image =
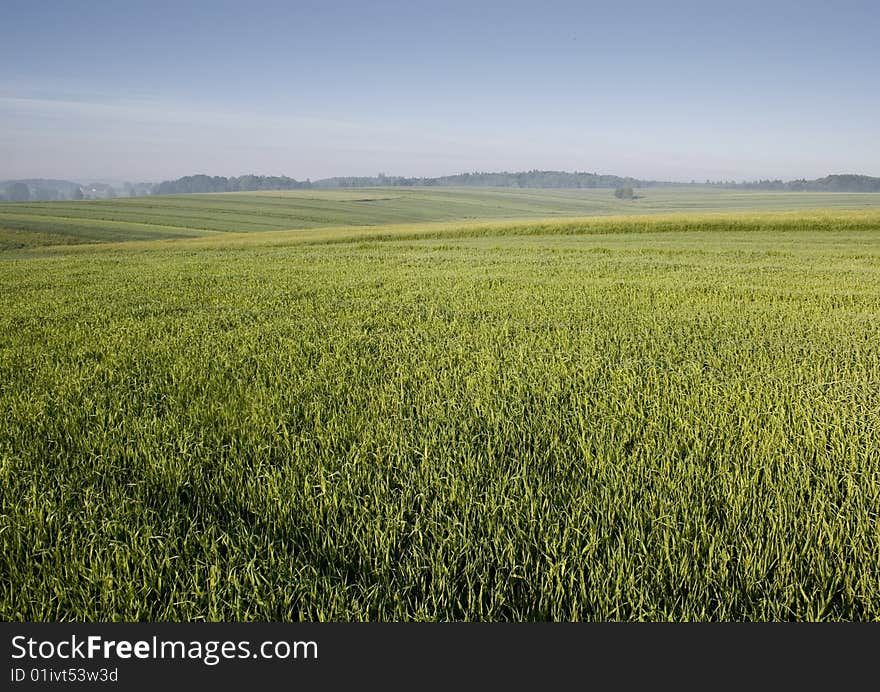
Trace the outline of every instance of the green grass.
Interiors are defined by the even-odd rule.
[[[880,212],[670,216],[506,223],[446,223],[380,228],[317,229],[6,252],[0,262],[0,613],[5,620],[879,620],[880,607]]]
[[[804,210],[817,208],[880,209],[880,193],[810,193],[748,192],[694,188],[650,188],[638,191],[642,198],[628,202],[616,199],[611,189],[572,190],[453,188],[387,188],[338,191],[304,191],[192,195],[72,202],[0,204],[0,250],[44,245],[188,237],[226,232],[255,232],[336,227],[384,227],[390,225],[506,219],[565,218],[604,215],[675,213],[679,212]]]

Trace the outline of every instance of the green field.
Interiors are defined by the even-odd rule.
[[[0,414],[0,617],[11,620],[880,620],[880,195],[698,194],[658,190],[631,204],[614,200],[609,191],[373,191],[274,193],[0,206]],[[651,215],[564,220],[551,217],[622,212]],[[101,245],[40,247],[100,239]],[[792,205],[826,210],[774,213]],[[725,214],[678,214],[693,208]]]
[[[814,193],[746,192],[705,188],[649,188],[636,191],[641,198],[631,201],[615,199],[612,190],[441,188],[386,188],[337,191],[302,191],[188,195],[74,202],[0,204],[0,250],[43,245],[207,236],[228,232],[239,233],[335,227],[379,227],[407,223],[480,221],[496,219],[568,218],[603,215],[815,209],[880,209],[880,193]]]

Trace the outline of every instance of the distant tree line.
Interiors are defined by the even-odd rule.
[[[532,170],[524,172],[476,172],[430,178],[391,176],[381,173],[376,176],[356,177],[334,177],[314,181],[308,180],[301,181],[285,176],[244,175],[235,177],[192,175],[159,183],[124,183],[121,188],[102,183],[81,184],[69,181],[37,179],[0,182],[0,201],[19,202],[87,199],[197,193],[310,189],[339,189],[369,187],[395,187],[418,186],[430,187],[459,186],[524,188],[608,188],[618,190],[636,190],[640,188],[689,185],[682,183],[639,179],[594,173]],[[761,180],[749,182],[721,181],[691,182],[690,185],[746,190],[836,192],[880,192],[880,178],[853,174],[836,174],[813,180]]]
[[[147,196],[153,193],[154,183],[123,183],[121,187],[98,182],[84,184],[65,180],[41,179],[26,179],[0,182],[0,202],[4,201],[13,202],[78,200],[91,199],[104,199],[122,196],[126,197]]]
[[[737,183],[733,182],[724,184],[724,187],[740,189],[792,191],[837,192],[880,192],[880,177],[872,177],[863,175],[845,174],[836,174],[813,180],[800,179],[788,181],[776,180],[765,180]]]
[[[673,185],[660,181],[637,180],[632,178],[594,173],[532,170],[524,172],[476,172],[429,178],[410,178],[380,175],[375,177],[355,178],[350,177],[322,179],[311,184],[315,188],[336,188],[382,186],[424,186],[428,187],[461,186],[529,188],[613,188],[626,185],[640,187]]]
[[[500,172],[478,172],[430,178],[390,176],[381,173],[376,176],[352,176],[300,181],[286,177],[247,175],[236,177],[197,175],[187,176],[171,181],[165,181],[153,187],[152,194],[160,195],[205,192],[220,192],[307,189],[335,189],[394,186],[470,186],[532,188],[612,188],[622,186],[644,187],[675,184],[656,181],[647,181],[610,175],[600,175],[595,173],[548,171],[534,170],[520,173]]]
[[[244,175],[236,177],[210,176],[202,174],[198,174],[160,183],[152,187],[152,194],[157,195],[192,193],[224,192],[307,189],[313,186],[309,181],[301,182],[285,176],[270,176]]]
[[[34,179],[8,181],[0,183],[0,201],[18,202],[39,201],[51,201],[71,199],[74,191],[78,189],[78,184],[69,181]]]
[[[455,186],[534,188],[608,188],[620,190],[688,185],[683,183],[639,179],[593,173],[531,170],[526,172],[477,172],[430,178],[388,176],[382,173],[376,176],[342,177],[300,181],[286,177],[248,175],[228,178],[221,176],[194,175],[160,183],[152,188],[152,195],[209,192],[309,189],[339,189],[369,187],[400,187],[413,186],[434,187]],[[690,184],[736,189],[798,191],[880,192],[880,178],[849,174],[828,176],[815,180],[762,180],[751,182],[722,181]]]

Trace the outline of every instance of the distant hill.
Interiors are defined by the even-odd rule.
[[[728,187],[747,189],[826,192],[880,192],[880,178],[853,174],[836,174],[813,180],[798,179],[786,182],[779,180],[764,180],[760,181],[730,184],[724,185]]]
[[[300,182],[285,176],[268,176],[246,175],[236,177],[210,176],[203,174],[197,174],[183,177],[172,181],[165,181],[153,187],[152,194],[157,195],[191,193],[224,192],[273,190],[307,189],[315,186],[308,181]]]
[[[80,188],[79,184],[71,181],[48,179],[24,179],[17,180],[0,181],[0,200],[9,201],[27,201],[31,200],[48,201],[71,199],[75,190]],[[24,188],[27,188],[27,195],[24,194]]]
[[[614,188],[624,186],[665,186],[675,184],[659,181],[639,180],[634,178],[583,172],[546,171],[532,170],[525,172],[477,172],[430,178],[409,178],[381,175],[374,177],[336,177],[315,181],[311,186],[319,188],[338,188],[380,186],[458,186],[533,188]]]
[[[96,182],[84,184],[67,180],[45,179],[20,179],[0,181],[0,201],[24,202],[29,201],[49,201],[111,198],[118,196],[141,196],[153,194],[154,183],[125,183],[119,188],[106,183]]]
[[[309,189],[336,189],[370,187],[437,186],[467,186],[535,188],[613,188],[626,185],[643,187],[674,184],[655,181],[636,180],[632,178],[592,173],[532,170],[527,172],[477,172],[430,178],[407,177],[379,175],[370,177],[335,177],[311,181],[300,181],[287,177],[248,175],[236,177],[210,176],[203,174],[187,176],[171,181],[165,181],[153,187],[153,195],[190,193]]]
[[[804,183],[804,189],[853,192],[880,192],[880,178],[862,175],[848,174],[837,174],[813,181],[795,181],[791,184]]]
[[[102,183],[82,184],[64,180],[32,179],[0,182],[0,201],[54,200],[87,198],[103,198],[121,195],[128,196],[308,189],[341,189],[371,187],[495,187],[526,188],[642,188],[676,186],[708,186],[719,188],[748,190],[830,192],[880,192],[880,178],[853,174],[836,174],[813,180],[762,180],[747,182],[726,181],[698,183],[680,183],[584,172],[546,171],[533,170],[522,172],[476,172],[429,178],[391,176],[339,177],[301,181],[285,176],[266,176],[250,174],[235,177],[213,176],[197,174],[155,184],[146,183],[126,184],[119,190]],[[27,196],[22,186],[28,187]]]
[[[801,191],[880,192],[880,178],[849,174],[831,175],[815,180],[767,180],[739,183],[732,182],[678,183],[582,172],[546,171],[533,170],[525,172],[476,172],[430,178],[407,177],[379,175],[367,177],[335,177],[311,181],[300,181],[287,177],[248,175],[227,178],[222,176],[194,175],[163,182],[153,187],[152,193],[157,195],[186,193],[310,189],[339,189],[369,187],[444,186],[469,187],[556,188],[611,188],[630,187],[639,188],[688,185],[705,185],[735,189]]]

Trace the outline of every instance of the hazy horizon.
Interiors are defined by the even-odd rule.
[[[92,183],[119,187],[125,184],[142,185],[157,185],[164,182],[169,182],[193,176],[206,175],[210,177],[223,177],[230,179],[249,175],[286,177],[302,182],[309,180],[313,183],[336,178],[374,178],[376,174],[349,175],[343,174],[328,176],[324,178],[298,178],[281,173],[273,174],[264,174],[258,171],[249,171],[230,174],[201,171],[196,171],[176,177],[150,180],[101,176],[87,177],[27,176],[0,178],[0,183],[34,180],[61,181],[87,186]],[[780,180],[785,183],[805,180],[809,181],[837,175],[863,175],[873,178],[880,177],[857,172],[845,171],[834,171],[810,178],[802,176],[786,178],[716,179],[698,179],[679,180],[655,178],[651,179],[601,171],[594,171],[599,175],[619,176],[623,178],[630,177],[638,181],[662,183],[689,187],[693,185],[711,187],[727,183],[742,184],[757,183],[767,179],[773,182]],[[514,171],[465,171],[437,176],[400,176],[383,172],[387,178],[423,178],[427,180],[462,174],[504,174],[529,173],[536,170],[544,172],[533,168]],[[571,173],[595,173],[592,171],[554,171],[546,170],[546,172]],[[493,187],[490,185],[470,185],[470,187]],[[558,189],[568,189],[563,186]]]
[[[0,32],[0,55],[6,68],[0,79],[0,179],[49,178],[79,181],[159,181],[197,173],[230,176],[252,173],[307,179],[385,174],[409,177],[431,177],[476,171],[574,170],[668,181],[811,179],[839,172],[880,176],[880,93],[872,82],[880,56],[880,6],[873,3],[747,2],[721,7],[692,2],[634,3],[619,7],[587,3],[450,3],[428,8],[412,3],[262,3],[258,11],[222,1],[121,6],[106,2],[49,7],[14,0],[6,5]]]

